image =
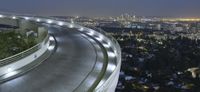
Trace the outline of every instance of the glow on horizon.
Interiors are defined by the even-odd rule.
[[[196,21],[200,21],[200,18],[163,18],[162,21],[173,21],[171,22],[176,21],[184,21],[189,22]]]

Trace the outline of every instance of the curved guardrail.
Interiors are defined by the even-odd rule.
[[[110,35],[107,35],[106,32],[99,28],[91,28],[98,32],[104,35],[105,36],[104,40],[100,41],[103,43],[103,42],[107,42],[107,45],[103,44],[104,47],[108,54],[108,65],[106,71],[103,72],[105,72],[104,75],[100,75],[102,76],[104,76],[100,79],[97,80],[101,80],[97,86],[93,89],[96,92],[114,92],[118,81],[121,65],[121,50],[120,46],[116,40],[115,38]],[[115,55],[114,60],[113,57],[112,55],[109,59],[109,53],[107,52],[113,52]],[[112,71],[108,71],[111,70],[110,67],[111,69],[112,67]],[[109,45],[111,46],[108,46]]]
[[[105,83],[96,88],[96,90],[99,90],[99,92],[101,91],[102,92],[101,88],[102,89],[105,89],[102,91],[106,91],[104,90],[109,91],[110,91],[111,88],[111,90],[114,89],[115,86],[115,89],[118,81],[118,80],[121,67],[121,50],[120,46],[116,40],[116,39],[109,35],[105,35],[111,40],[112,44],[112,47],[111,47],[114,52],[116,55],[116,66],[114,70],[110,76],[109,77],[108,79],[107,77],[107,81],[103,82]],[[114,82],[116,83],[113,83]],[[116,85],[113,85],[114,84]]]
[[[31,54],[35,52],[41,48],[41,43],[45,42],[43,43],[46,43],[48,40],[49,36],[47,34],[44,40],[44,41],[39,43],[32,47],[24,51],[12,56],[5,58],[6,59],[1,59],[0,62],[0,67],[6,65],[17,61],[25,57],[30,55]]]
[[[28,56],[33,53],[40,49],[41,47],[41,43],[44,42],[46,43],[47,42],[49,37],[48,33],[46,33],[46,34],[43,38],[45,39],[41,41],[43,42],[40,42],[32,47],[26,50],[14,55],[0,60],[0,67],[11,63],[19,60],[24,58],[24,57]],[[8,13],[2,13],[7,15],[5,16],[0,14],[2,19],[3,17],[4,19],[4,17],[12,19],[16,19],[16,16],[12,15],[14,14]],[[19,14],[18,16],[20,16]]]
[[[93,84],[92,84],[90,89],[89,89],[86,91],[104,92],[114,92],[118,81],[121,65],[121,50],[120,46],[116,40],[111,36],[106,34],[103,30],[99,29],[96,29],[94,30],[90,28],[84,27],[80,25],[75,24],[62,21],[61,21],[58,19],[54,19],[50,18],[48,19],[44,18],[46,19],[42,19],[40,20],[49,24],[55,24],[61,26],[66,26],[70,28],[75,28],[79,30],[81,32],[86,34],[90,36],[100,43],[103,47],[103,48],[106,52],[107,58],[109,58],[104,60],[109,60],[104,62],[105,64],[107,61],[106,69],[102,69],[101,73],[100,74]],[[83,89],[83,87],[80,87],[80,90],[79,88],[74,92],[80,92],[78,91],[83,90],[85,91],[87,89]],[[102,68],[104,68],[103,66]]]
[[[100,43],[103,48],[104,49],[107,56],[107,61],[105,61],[107,65],[106,65],[105,69],[102,69],[101,74],[102,75],[98,75],[98,77],[95,81],[95,82],[91,84],[91,88],[92,87],[94,88],[88,89],[88,91],[103,92],[114,92],[115,88],[117,84],[120,71],[121,65],[121,49],[117,41],[111,36],[106,34],[103,30],[99,29],[94,29],[94,30],[90,28],[84,27],[80,25],[75,24],[62,21],[61,21],[58,19],[49,18],[45,18],[34,16],[28,17],[19,15],[18,17],[21,18],[32,21],[40,22],[42,23],[55,24],[61,26],[66,26],[70,28],[75,28],[79,30],[81,32],[85,34],[89,35],[94,39]],[[13,15],[9,16],[12,17],[12,16]]]

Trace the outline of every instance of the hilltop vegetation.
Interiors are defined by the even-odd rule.
[[[21,52],[37,44],[36,39],[34,36],[29,36],[23,35],[19,33],[18,33],[13,29],[14,30],[10,30],[5,32],[4,31],[0,32],[0,59],[2,59],[13,55]]]

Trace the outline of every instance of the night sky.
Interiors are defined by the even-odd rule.
[[[0,11],[5,12],[25,13],[27,14],[48,15],[84,15],[88,16],[101,15],[119,15],[123,13],[127,13],[139,15],[150,16],[174,16],[185,17],[183,16],[192,17],[200,17],[200,0],[1,0],[0,7]]]

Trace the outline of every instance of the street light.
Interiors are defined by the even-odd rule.
[[[31,18],[27,17],[24,17],[25,20],[29,20]]]
[[[63,26],[65,24],[63,22],[59,22],[58,24],[59,26]]]
[[[54,22],[51,20],[47,20],[47,24],[48,23],[50,24]]]
[[[82,26],[79,30],[79,31],[83,31],[84,29]]]
[[[42,21],[40,19],[36,19],[37,23],[38,22]]]
[[[0,14],[0,18],[3,18],[5,16],[1,15]]]
[[[12,19],[16,19],[16,16],[13,16]]]
[[[70,24],[69,28],[73,28],[75,26],[72,24]]]

